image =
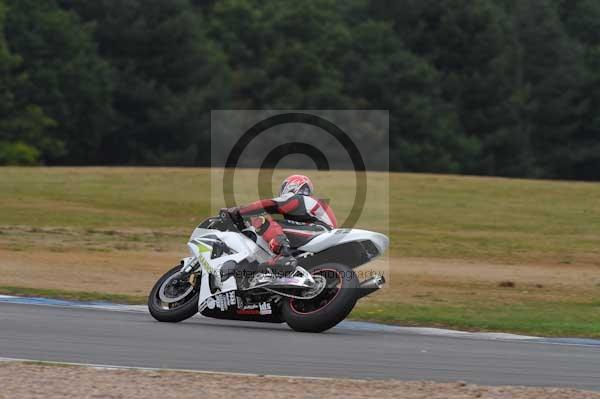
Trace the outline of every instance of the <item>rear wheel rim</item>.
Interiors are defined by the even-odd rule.
[[[320,269],[310,273],[313,275],[318,275],[323,276],[326,280],[326,286],[318,296],[309,300],[302,300],[290,299],[289,303],[291,310],[295,313],[305,315],[319,312],[333,302],[340,292],[343,287],[343,276],[338,270],[332,269]]]

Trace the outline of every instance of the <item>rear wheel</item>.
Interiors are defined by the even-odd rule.
[[[180,264],[171,269],[160,278],[151,290],[148,300],[148,307],[151,315],[157,320],[163,322],[179,322],[187,319],[198,313],[198,300],[200,289],[200,278],[195,276],[191,279],[179,279],[178,274],[181,269]]]
[[[320,294],[314,298],[306,300],[288,299],[283,302],[282,311],[283,316],[289,326],[296,331],[305,332],[320,332],[330,329],[346,318],[353,308],[357,299],[355,289],[359,287],[358,278],[351,268],[342,264],[331,263],[313,267],[307,270],[314,276],[323,276],[326,280],[326,286]]]

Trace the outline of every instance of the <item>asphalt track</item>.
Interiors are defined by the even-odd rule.
[[[490,385],[556,386],[600,390],[600,345],[545,343],[533,340],[491,339],[413,333],[409,330],[389,331],[343,327],[321,334],[304,334],[293,332],[284,325],[233,322],[196,318],[177,324],[156,323],[146,312],[104,310],[0,303],[0,357],[39,360],[141,367],[166,368],[299,376],[448,381],[461,381]]]

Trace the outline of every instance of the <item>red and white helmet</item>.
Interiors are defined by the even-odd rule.
[[[309,196],[313,194],[314,188],[313,183],[309,177],[302,175],[291,175],[284,180],[281,185],[280,190],[280,197],[290,193]]]

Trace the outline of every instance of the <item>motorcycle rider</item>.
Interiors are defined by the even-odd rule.
[[[279,197],[270,199],[264,199],[242,206],[228,210],[233,219],[238,221],[244,218],[250,218],[250,222],[257,232],[268,244],[275,256],[267,262],[261,265],[261,272],[268,268],[275,273],[288,274],[295,270],[298,261],[291,255],[292,244],[296,248],[322,232],[337,228],[337,220],[332,210],[326,202],[313,196],[314,186],[310,178],[303,175],[291,175],[282,181]],[[283,215],[283,220],[278,221],[273,218],[273,214]]]

